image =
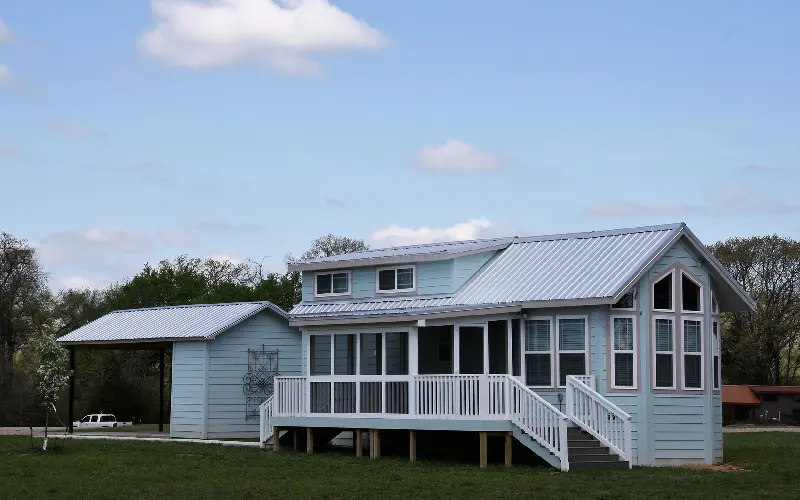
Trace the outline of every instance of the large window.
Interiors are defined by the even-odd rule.
[[[552,376],[553,372],[552,365],[552,349],[551,318],[533,318],[525,322],[525,336],[524,340],[525,356],[525,378],[527,386],[549,387],[553,385]]]
[[[702,312],[703,308],[702,307],[702,288],[700,284],[687,274],[685,272],[681,272],[682,298],[682,310],[689,312]]]
[[[315,278],[315,296],[338,296],[350,294],[350,271],[341,271],[343,272],[321,273],[316,273]]]
[[[312,334],[309,339],[309,372],[311,376],[348,375],[407,375],[409,371],[409,335],[407,331],[401,332],[387,332],[352,334]]]
[[[377,271],[377,284],[376,291],[379,293],[409,292],[416,290],[415,266],[399,266],[388,268],[379,268]]]
[[[654,284],[652,288],[653,298],[653,309],[661,311],[674,311],[674,272],[670,272]]]
[[[654,374],[654,388],[659,389],[675,389],[675,361],[674,320],[671,318],[662,318],[658,317],[654,319],[654,364],[653,368]]]
[[[586,375],[588,371],[587,321],[585,317],[563,317],[557,318],[558,324],[558,360],[559,386],[565,386],[567,375]]]
[[[337,334],[333,336],[334,340],[334,375],[356,375],[356,351],[357,337],[353,334]]]
[[[720,361],[721,347],[721,342],[719,325],[719,321],[715,320],[712,322],[713,364],[713,368],[714,372],[713,377],[713,389],[718,390],[720,389],[721,373],[721,365]]]
[[[683,388],[690,390],[702,390],[703,386],[703,353],[702,322],[699,320],[688,320],[683,320]]]
[[[636,370],[637,362],[636,357],[637,341],[636,336],[635,317],[631,316],[612,316],[613,343],[612,366],[613,379],[612,384],[612,388],[618,388],[631,389],[636,388]]]
[[[312,335],[310,338],[310,375],[331,375],[331,336],[327,335]]]

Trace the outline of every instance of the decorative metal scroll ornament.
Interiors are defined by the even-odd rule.
[[[269,349],[262,345],[259,349],[248,349],[248,369],[243,378],[243,391],[246,397],[246,420],[259,419],[259,406],[274,393],[274,378],[281,375],[278,371],[278,349]]]

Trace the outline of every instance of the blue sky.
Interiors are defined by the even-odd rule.
[[[800,5],[795,1],[551,2],[512,0],[506,2],[321,0],[207,0],[203,9],[190,0],[52,2],[48,0],[10,0],[0,4],[0,168],[3,208],[0,229],[36,244],[54,287],[106,284],[133,275],[146,263],[179,255],[263,259],[268,268],[280,270],[285,252],[301,253],[315,237],[331,232],[363,239],[376,246],[458,238],[577,231],[685,221],[706,243],[729,237],[771,234],[800,238],[800,202],[797,198],[800,118],[800,32],[796,28]]]

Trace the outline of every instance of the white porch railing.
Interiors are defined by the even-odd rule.
[[[590,388],[596,392],[596,379],[594,375],[572,375],[574,377],[582,382]]]
[[[586,384],[579,378],[575,376],[567,376],[566,397],[566,404],[567,414],[572,421],[632,465],[632,419],[630,415],[622,410]]]
[[[274,404],[268,416],[295,417],[381,418],[386,419],[408,418],[446,420],[503,420],[511,422],[538,443],[559,458],[562,470],[568,470],[567,429],[568,418],[537,394],[509,375],[404,375],[400,376],[344,376],[276,377]]]
[[[270,397],[263,403],[259,406],[260,420],[260,441],[262,448],[265,444],[273,434],[273,428],[271,423],[273,412],[273,407],[274,395]]]

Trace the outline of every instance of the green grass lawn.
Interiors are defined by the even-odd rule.
[[[399,458],[373,460],[332,453],[312,455],[288,452],[274,453],[258,449],[193,444],[96,441],[55,441],[47,452],[31,450],[29,437],[0,437],[0,499],[145,499],[182,498],[196,500],[234,498],[238,500],[253,499],[418,499],[441,498],[478,500],[483,498],[590,499],[710,499],[795,498],[800,488],[800,433],[761,433],[725,436],[726,461],[748,468],[750,472],[720,472],[705,470],[654,468],[561,472],[545,467],[518,466],[508,469],[498,466],[483,470],[469,465],[422,461],[413,464]]]

